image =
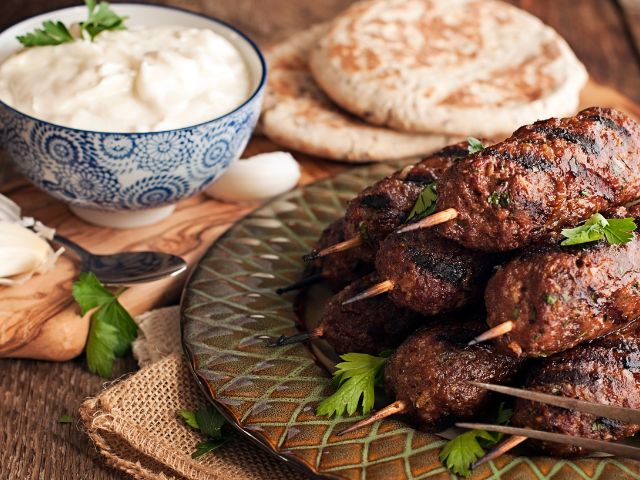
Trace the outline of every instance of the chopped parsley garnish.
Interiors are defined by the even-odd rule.
[[[436,209],[437,193],[437,185],[435,181],[425,186],[418,198],[413,208],[406,219],[405,223],[412,221],[417,221],[433,213]]]
[[[97,5],[95,0],[84,0],[88,10],[88,16],[85,22],[80,23],[80,27],[81,33],[86,31],[92,40],[100,33],[106,30],[116,30],[125,28],[124,23],[127,17],[120,17],[110,9],[109,3],[105,2],[101,2]],[[33,31],[16,37],[23,46],[28,47],[55,45],[72,42],[75,40],[69,31],[68,27],[63,23],[59,21],[48,21],[43,21],[42,28],[37,28]]]
[[[468,146],[468,150],[469,154],[473,154],[478,152],[484,150],[485,146],[483,145],[481,141],[473,137],[468,137],[467,140]]]
[[[497,205],[501,206],[505,208],[508,207],[511,201],[509,194],[505,192],[494,192],[487,198],[487,202],[492,205]]]
[[[552,294],[546,294],[545,297],[545,301],[548,305],[552,305],[556,303],[558,299],[557,296],[556,296]]]
[[[359,227],[360,235],[362,239],[367,246],[372,247],[373,245],[369,232],[368,228],[365,222],[363,221],[359,223]]]
[[[338,387],[337,391],[318,405],[316,412],[317,416],[342,416],[346,413],[352,415],[361,407],[363,416],[373,409],[375,397],[375,387],[381,385],[384,368],[388,355],[375,356],[358,353],[348,353],[340,357],[344,362],[336,364],[336,370],[333,374],[333,381]]]
[[[208,438],[197,444],[194,451],[190,456],[195,459],[200,457],[219,447],[225,443],[231,438],[231,434],[222,428],[225,423],[225,419],[215,407],[210,405],[194,412],[187,410],[180,410],[178,413],[184,420],[187,425],[194,429],[199,431]]]
[[[490,432],[475,429],[463,433],[446,443],[440,453],[439,457],[448,470],[457,475],[461,475],[467,477],[471,475],[471,468],[472,464],[485,455],[487,449],[498,443],[502,438],[504,434],[497,432]],[[504,403],[500,403],[496,421],[497,425],[507,425],[512,415],[512,410],[504,407]]]
[[[93,273],[81,273],[79,279],[72,285],[72,293],[74,298],[79,305],[83,316],[94,308],[91,320],[90,329],[86,347],[86,356],[89,370],[103,377],[111,377],[115,357],[121,357],[127,352],[138,333],[138,328],[132,317],[119,302],[118,298],[122,291],[117,294],[112,293],[104,287]]]
[[[604,238],[611,244],[621,244],[628,243],[633,237],[633,232],[637,228],[633,218],[607,219],[599,213],[593,215],[581,225],[577,227],[569,229],[563,229],[561,232],[566,239],[560,243],[565,246],[587,243],[603,239]]]

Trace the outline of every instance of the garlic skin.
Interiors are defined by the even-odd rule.
[[[247,202],[267,199],[289,191],[297,185],[301,175],[299,164],[291,154],[286,152],[271,152],[256,155],[246,159],[241,159],[232,164],[226,172],[213,184],[206,190],[206,194],[217,199],[228,202]]]

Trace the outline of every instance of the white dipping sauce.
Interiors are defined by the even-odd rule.
[[[17,110],[45,121],[78,129],[112,132],[143,132],[167,130],[194,125],[228,113],[243,103],[250,95],[250,76],[246,63],[236,48],[226,39],[210,30],[171,26],[161,27],[138,27],[100,33],[93,41],[82,39],[59,45],[24,49],[9,57],[0,67],[0,99]]]

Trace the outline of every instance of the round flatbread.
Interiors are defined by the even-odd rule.
[[[330,28],[317,43],[310,57],[310,68],[317,82],[335,102],[368,122],[414,132],[437,132],[478,136],[499,137],[538,119],[571,114],[577,109],[580,91],[587,79],[586,71],[563,39],[552,29],[533,16],[506,3],[490,0],[370,0],[356,4],[333,21]]]
[[[324,94],[314,81],[307,64],[308,54],[327,27],[322,24],[292,36],[286,41],[271,48],[266,54],[269,71],[268,84],[259,129],[274,142],[286,147],[316,156],[351,162],[380,161],[425,155],[460,140],[446,135],[416,134],[395,131],[388,128],[369,125],[338,107]]]

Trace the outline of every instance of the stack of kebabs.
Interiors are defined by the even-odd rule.
[[[349,430],[392,414],[403,413],[418,429],[438,431],[461,419],[474,419],[486,412],[493,394],[468,382],[519,385],[538,391],[617,406],[640,408],[640,324],[634,323],[640,314],[640,239],[633,233],[608,232],[605,239],[563,246],[561,230],[578,226],[587,220],[596,226],[581,229],[586,238],[607,219],[640,218],[640,208],[628,205],[640,197],[640,125],[623,113],[612,109],[593,107],[568,118],[543,120],[520,128],[507,140],[485,148],[471,148],[466,142],[449,147],[370,186],[349,203],[344,217],[323,231],[316,250],[308,256],[311,266],[301,285],[324,279],[337,293],[330,300],[318,328],[307,336],[323,337],[338,353],[359,352],[374,354],[396,348],[384,370],[385,389],[394,402]],[[617,440],[636,434],[640,427],[556,407],[519,400],[514,405],[513,425],[604,440]],[[549,454],[564,456],[584,453],[579,449],[550,443],[536,445]]]

